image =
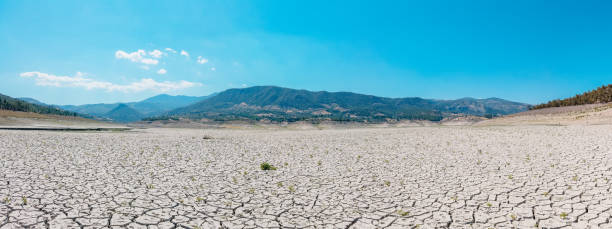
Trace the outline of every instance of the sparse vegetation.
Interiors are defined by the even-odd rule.
[[[396,213],[400,216],[404,217],[409,215],[409,212],[408,211],[400,210],[402,209],[398,210],[397,211]]]
[[[273,166],[266,162],[262,163],[260,165],[261,170],[267,171],[268,170],[277,170],[277,168]]]
[[[564,220],[567,219],[568,213],[564,212],[561,212],[560,217],[560,218]]]

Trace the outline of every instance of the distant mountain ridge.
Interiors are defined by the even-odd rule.
[[[68,105],[59,105],[58,107],[71,111],[87,114],[97,117],[123,122],[127,120],[137,121],[141,118],[159,115],[174,109],[192,104],[199,101],[215,95],[214,93],[208,96],[186,96],[180,95],[174,96],[165,94],[161,94],[138,102],[103,104]],[[125,113],[126,118],[122,118],[120,114]],[[138,120],[134,120],[134,117],[139,117]],[[125,108],[126,105],[130,109]]]
[[[362,121],[377,121],[411,119],[419,119],[437,121],[453,114],[461,114],[481,116],[489,115],[494,116],[515,113],[527,110],[529,105],[496,98],[482,99],[465,98],[456,100],[434,100],[415,97],[405,98],[390,98],[359,94],[350,92],[335,92],[298,90],[273,86],[257,86],[248,88],[226,90],[215,96],[188,106],[176,109],[166,113],[166,117],[184,117],[196,119],[203,118],[221,121],[230,120],[255,120],[288,121],[311,120]]]
[[[104,119],[119,122],[133,122],[146,118],[146,120],[187,118],[196,119],[205,119],[219,121],[244,120],[277,122],[306,120],[315,121],[343,121],[380,122],[398,120],[425,120],[438,121],[448,117],[453,117],[459,115],[467,115],[491,117],[515,113],[527,110],[531,105],[494,98],[483,99],[465,98],[450,100],[443,100],[425,99],[417,97],[399,98],[390,98],[347,92],[308,91],[272,86],[256,86],[247,88],[231,89],[222,92],[200,97],[190,96],[174,96],[162,94],[138,102],[106,104],[64,105],[60,106],[47,105],[35,99],[29,98],[20,98],[20,102],[53,109],[61,112],[63,108],[72,114],[80,113],[93,116],[99,119]]]
[[[126,104],[119,104],[119,105],[104,115],[105,117],[110,119],[116,122],[130,122],[139,121],[145,116],[141,113]]]

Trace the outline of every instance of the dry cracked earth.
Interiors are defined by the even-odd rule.
[[[455,127],[430,127],[383,129],[312,130],[305,131],[148,129],[128,132],[80,132],[0,131],[0,228],[294,228],[612,228],[612,185],[612,126],[595,126]],[[260,168],[262,162],[268,162],[278,169],[265,171]]]

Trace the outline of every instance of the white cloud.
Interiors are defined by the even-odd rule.
[[[139,50],[135,52],[129,53],[126,52],[121,50],[117,50],[119,51],[116,51],[115,56],[117,59],[127,59],[133,62],[143,63],[145,64],[154,65],[158,64],[158,60],[151,59],[149,58],[145,58],[146,54],[147,53],[143,50]]]
[[[216,68],[215,67],[211,67],[210,70],[212,71],[216,71]]]
[[[181,55],[188,57],[189,57],[189,53],[184,50],[181,50],[180,56]]]
[[[36,85],[43,86],[66,87],[77,87],[84,88],[88,90],[97,89],[102,89],[110,92],[114,91],[129,92],[138,92],[148,90],[163,92],[178,90],[203,85],[201,84],[182,80],[175,82],[167,81],[159,82],[149,78],[143,78],[139,81],[124,85],[116,84],[108,82],[100,81],[84,77],[86,75],[78,71],[75,76],[58,76],[50,74],[38,72],[25,72],[20,74],[20,77],[27,78],[34,78],[36,82]]]
[[[200,64],[204,64],[208,62],[208,59],[202,58],[202,56],[198,56],[197,62]]]
[[[165,53],[164,53],[159,50],[156,49],[154,50],[150,52],[149,51],[149,55],[153,57],[158,59],[162,57]]]
[[[247,88],[247,84],[241,84],[241,87],[245,88],[246,86]]]
[[[141,69],[148,70],[150,69],[150,67],[146,65],[142,65],[144,66],[140,66]]]
[[[171,48],[166,48],[164,49],[168,52],[177,53],[177,51]]]
[[[158,70],[157,73],[160,74],[166,74],[167,72],[167,70],[166,70],[162,68],[163,69]]]
[[[139,62],[150,65],[154,65],[158,64],[158,60],[157,60],[146,58],[143,59]]]

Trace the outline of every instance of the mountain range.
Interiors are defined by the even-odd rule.
[[[173,96],[165,94],[161,94],[138,102],[103,104],[89,104],[74,106],[76,105],[59,105],[58,107],[62,109],[79,113],[91,115],[100,118],[120,122],[127,122],[138,121],[146,117],[156,116],[180,107],[186,106],[214,95],[214,94],[207,96],[185,96],[181,95]]]
[[[452,100],[434,100],[415,97],[403,98],[390,98],[346,92],[335,92],[298,90],[273,86],[258,86],[247,88],[226,90],[214,96],[191,105],[173,110],[164,115],[164,117],[185,117],[193,119],[207,119],[219,121],[238,120],[296,121],[305,120],[360,121],[376,122],[381,121],[409,119],[417,119],[437,121],[450,116],[458,114],[481,116],[497,116],[520,112],[528,109],[530,105],[496,98],[481,99],[467,98]]]
[[[482,99],[466,98],[451,100],[445,100],[425,99],[417,97],[399,98],[390,98],[346,92],[308,91],[272,86],[257,86],[247,88],[231,89],[205,96],[174,96],[163,94],[137,102],[105,104],[65,105],[48,105],[31,98],[18,98],[20,102],[42,107],[52,108],[59,111],[118,122],[131,122],[143,120],[159,120],[184,118],[217,121],[226,121],[241,120],[254,121],[287,122],[304,120],[314,122],[327,120],[336,121],[380,122],[398,120],[412,119],[438,121],[444,118],[459,115],[467,115],[491,117],[515,113],[528,110],[531,105],[494,98]]]

